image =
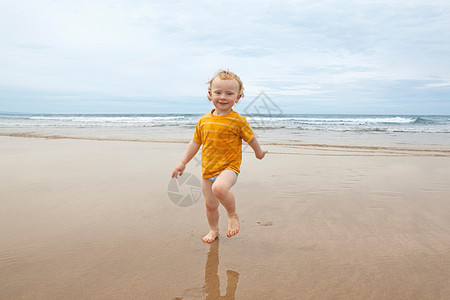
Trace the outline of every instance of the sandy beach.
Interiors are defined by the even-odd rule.
[[[208,230],[202,198],[191,206],[183,207],[173,204],[168,193],[171,172],[185,150],[186,142],[145,142],[34,138],[0,136],[0,299],[216,299],[220,296],[224,299],[450,299],[450,151],[411,150],[386,148],[327,147],[315,145],[264,145],[271,152],[260,162],[247,148],[244,152],[241,173],[234,190],[241,221],[241,233],[227,239],[225,211],[221,210],[221,236],[211,246],[201,242],[201,238]],[[200,179],[200,166],[193,160],[185,171]],[[185,185],[178,193],[190,193]]]

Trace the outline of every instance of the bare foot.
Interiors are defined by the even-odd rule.
[[[217,238],[219,234],[218,230],[210,230],[210,232],[202,238],[202,241],[206,243],[210,244]]]
[[[228,215],[228,227],[227,236],[230,237],[236,235],[239,231],[240,228],[239,219],[238,215],[236,213],[232,215]]]

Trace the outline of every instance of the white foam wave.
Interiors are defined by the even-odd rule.
[[[44,116],[31,116],[26,119],[28,120],[22,120],[22,123],[35,123],[36,126],[55,126],[72,127],[70,126],[79,127],[123,127],[143,127],[166,126],[185,126],[192,123],[191,118],[184,116],[124,116],[86,115],[50,116]]]
[[[446,133],[450,132],[450,124],[448,116],[398,116],[332,115],[300,115],[262,116],[248,115],[247,119],[252,127],[257,130],[284,129],[302,131],[332,131],[341,132],[349,131],[378,132],[413,132]],[[8,116],[0,115],[0,127],[71,127],[75,128],[128,127],[134,128],[143,127],[195,127],[200,115],[119,115],[75,115],[14,115]]]
[[[403,124],[414,123],[417,119],[417,117],[385,117],[363,118],[326,118],[304,117],[273,117],[255,116],[251,116],[246,119],[262,123],[266,122],[269,123],[280,123],[291,122],[307,124],[360,124],[358,125],[367,124]]]

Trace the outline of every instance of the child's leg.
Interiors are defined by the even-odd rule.
[[[210,231],[207,235],[202,238],[203,242],[211,243],[217,238],[219,231],[218,227],[219,219],[219,213],[218,209],[219,203],[218,199],[215,196],[212,191],[212,182],[208,179],[203,179],[202,184],[203,194],[205,199],[206,213],[208,221],[210,227]]]
[[[212,192],[224,207],[227,211],[228,217],[228,227],[227,236],[230,237],[236,235],[239,231],[240,228],[238,216],[236,212],[236,206],[234,194],[230,190],[237,180],[237,176],[235,172],[231,170],[224,170],[217,178],[212,187]]]

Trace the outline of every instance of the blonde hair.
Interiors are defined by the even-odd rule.
[[[218,77],[222,80],[235,80],[238,82],[239,88],[238,96],[243,97],[244,97],[244,89],[243,84],[240,78],[234,73],[228,70],[220,70],[206,83],[209,84],[208,89],[208,91],[211,91],[212,81]],[[208,100],[213,100],[211,98],[208,92]]]

